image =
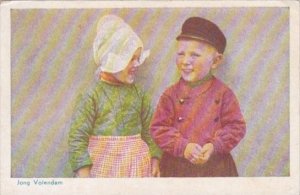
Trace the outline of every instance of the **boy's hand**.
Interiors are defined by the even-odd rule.
[[[211,156],[214,151],[214,147],[212,143],[208,143],[204,145],[203,144],[202,150],[201,150],[199,158],[197,159],[195,164],[203,164],[207,162]]]
[[[196,164],[196,163],[200,156],[201,152],[201,146],[195,143],[188,143],[185,149],[184,153],[184,157],[191,162],[191,163]]]
[[[85,166],[83,167],[78,169],[76,173],[76,177],[83,178],[91,177],[90,176],[90,171],[91,167],[89,166]]]
[[[208,143],[204,145],[203,145],[202,149],[200,145],[193,143],[189,143],[186,148],[184,152],[184,157],[194,164],[203,164],[207,162],[214,151],[214,147],[212,143]]]
[[[159,161],[157,158],[151,158],[151,173],[153,177],[160,177]]]

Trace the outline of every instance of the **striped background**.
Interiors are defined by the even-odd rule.
[[[78,93],[87,89],[94,80],[94,72],[96,68],[92,56],[92,44],[95,34],[97,20],[104,14],[115,14],[124,18],[142,38],[146,48],[151,48],[151,55],[140,69],[138,80],[149,92],[153,98],[153,106],[157,103],[159,96],[166,87],[175,82],[178,78],[174,59],[175,37],[179,34],[181,25],[185,19],[191,16],[200,16],[205,17],[217,23],[227,36],[228,45],[225,52],[225,61],[215,74],[232,88],[239,99],[243,113],[247,122],[247,135],[238,146],[232,152],[236,161],[240,176],[289,176],[289,170],[289,19],[289,8],[179,8],[131,9],[40,9],[24,10],[16,9],[11,11],[11,108],[12,126],[11,177],[71,177],[72,173],[68,163],[67,140],[71,116],[75,98]]]

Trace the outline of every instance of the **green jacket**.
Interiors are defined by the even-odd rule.
[[[84,166],[91,165],[92,163],[87,149],[88,147],[89,135],[114,136],[125,136],[141,134],[142,139],[146,142],[149,147],[151,157],[161,158],[161,151],[152,139],[149,133],[149,126],[152,116],[152,108],[149,98],[141,89],[134,85],[112,85],[102,81],[99,81],[87,94],[78,98],[75,111],[72,120],[68,143],[69,143],[69,149],[70,161],[72,169],[76,170]]]

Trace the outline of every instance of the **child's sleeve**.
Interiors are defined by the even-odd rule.
[[[163,151],[168,153],[176,157],[183,157],[184,151],[188,143],[187,139],[183,137],[179,130],[174,127],[175,115],[174,106],[172,98],[168,94],[166,91],[160,98],[155,112],[151,122],[150,128],[150,132],[152,136],[155,141]]]
[[[232,91],[230,90],[229,90],[224,93],[222,103],[220,118],[222,127],[216,131],[215,132],[213,136],[209,141],[210,142],[214,145],[215,151],[221,153],[229,153],[240,141],[244,136],[246,131],[246,124],[242,115],[238,101],[236,97]]]
[[[94,126],[95,121],[98,110],[97,109],[97,104],[95,98],[91,95],[87,94],[86,96],[78,96],[76,103],[76,108],[72,118],[71,125],[68,142],[69,148],[69,158],[72,170],[75,171],[83,166],[87,166],[92,164],[90,157],[87,150],[88,146],[90,133],[91,133]]]
[[[153,140],[150,134],[149,130],[150,122],[152,118],[153,110],[152,108],[150,99],[148,95],[144,93],[142,100],[142,110],[141,114],[142,126],[142,132],[141,134],[142,138],[147,144],[149,148],[151,156],[152,157],[160,159],[162,154],[162,152],[160,149]]]

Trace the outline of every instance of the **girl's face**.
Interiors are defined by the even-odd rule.
[[[192,40],[178,40],[178,46],[176,60],[177,67],[180,72],[183,79],[189,82],[197,81],[202,79],[209,73],[211,69],[216,68],[223,56],[217,52],[215,48],[205,42]]]
[[[142,49],[140,48],[138,48],[133,55],[131,59],[125,69],[119,72],[113,74],[115,78],[123,83],[127,84],[131,84],[135,81],[136,73],[138,69],[139,63],[140,65],[139,61]]]

